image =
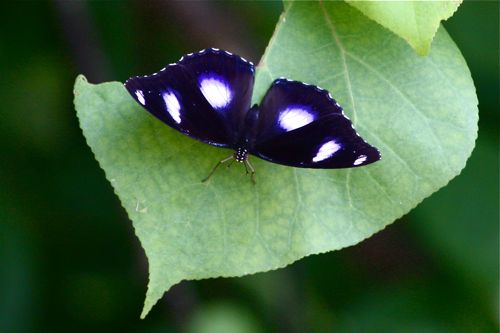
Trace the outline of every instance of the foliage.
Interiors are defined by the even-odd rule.
[[[362,12],[367,16],[406,40],[420,55],[428,55],[432,41],[440,25],[440,22],[447,19],[452,16],[462,1],[461,0],[443,1],[373,1],[345,0],[350,4]]]
[[[287,4],[257,71],[254,100],[258,101],[273,79],[282,76],[319,85],[331,91],[353,121],[362,136],[381,150],[383,160],[367,167],[343,170],[310,170],[289,168],[253,159],[257,174],[257,185],[253,186],[239,167],[219,171],[207,185],[200,182],[216,162],[230,153],[199,143],[172,130],[151,117],[134,102],[121,83],[115,82],[93,85],[80,76],[75,84],[75,104],[84,135],[126,210],[148,257],[150,278],[143,316],[172,285],[184,279],[198,279],[220,276],[238,276],[282,267],[308,255],[338,249],[355,244],[373,234],[403,215],[459,173],[472,150],[477,130],[477,100],[469,71],[459,51],[443,28],[439,28],[429,57],[419,57],[400,39],[344,3],[297,3]]]

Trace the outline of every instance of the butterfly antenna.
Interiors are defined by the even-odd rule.
[[[255,175],[255,170],[248,159],[245,159],[244,163],[245,165],[247,175],[248,174],[250,169],[251,176],[251,180],[254,185],[256,184]]]
[[[233,155],[230,156],[224,159],[219,161],[214,167],[207,177],[202,180],[202,182],[204,182],[208,181],[220,165],[221,165],[229,161],[231,161],[235,158],[234,157]]]

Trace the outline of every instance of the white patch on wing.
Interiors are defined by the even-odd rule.
[[[233,93],[229,84],[222,77],[215,75],[209,75],[200,77],[199,86],[200,84],[200,89],[203,94],[212,107],[216,109],[222,109],[229,105],[233,97]]]
[[[136,89],[135,94],[139,102],[143,105],[145,105],[145,100],[143,92],[141,90],[137,90]]]
[[[319,162],[329,158],[334,155],[337,151],[341,149],[341,145],[339,145],[336,141],[332,140],[323,144],[319,149],[316,155],[312,160],[314,162]]]
[[[279,124],[284,130],[289,131],[302,127],[314,121],[314,115],[306,108],[298,106],[293,106],[286,109],[280,112],[278,120]]]
[[[173,119],[173,120],[179,124],[180,124],[181,120],[180,115],[180,111],[181,107],[179,101],[177,97],[173,92],[169,91],[168,91],[161,94],[166,105],[166,107],[168,112]]]
[[[354,161],[353,165],[359,165],[366,161],[367,160],[367,156],[365,155],[361,155]]]

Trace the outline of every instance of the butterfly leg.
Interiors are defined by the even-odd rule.
[[[255,170],[247,158],[246,160],[245,158],[244,162],[246,170],[247,175],[248,174],[250,169],[251,176],[251,180],[254,185],[256,184],[255,175]]]
[[[229,161],[231,161],[235,158],[234,157],[233,155],[230,156],[224,159],[219,161],[214,167],[207,177],[202,180],[202,182],[204,182],[208,181],[220,165],[221,165]]]
[[[234,158],[231,160],[230,161],[227,165],[227,168],[231,168],[230,167],[235,160]]]

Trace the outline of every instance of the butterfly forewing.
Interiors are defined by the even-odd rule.
[[[144,108],[171,127],[201,141],[218,146],[227,146],[230,141],[230,137],[225,128],[224,120],[212,107],[204,97],[198,88],[196,82],[191,73],[181,66],[174,64],[151,76],[135,77],[130,79],[124,84],[130,93]]]
[[[350,120],[344,115],[340,106],[326,91],[320,88],[295,81],[280,79],[275,81],[264,98],[260,108],[257,132],[252,146],[251,153],[269,161],[290,166],[310,168],[343,168],[360,166],[375,162],[381,158],[378,150],[367,143],[360,137],[354,129]]]
[[[254,68],[253,64],[238,56],[216,49],[207,49],[197,53],[189,54],[183,57],[176,63],[168,66],[159,72],[149,76],[133,77],[124,84],[133,97],[151,113],[168,125],[192,137],[209,144],[226,147],[234,145],[237,138],[239,127],[250,105],[254,76]]]
[[[183,57],[178,63],[190,71],[195,78],[198,88],[209,103],[224,120],[228,132],[233,135],[233,141],[235,141],[241,125],[247,111],[249,111],[254,81],[254,67],[252,63],[238,56],[225,51],[214,49],[207,49],[198,53],[190,54]]]

